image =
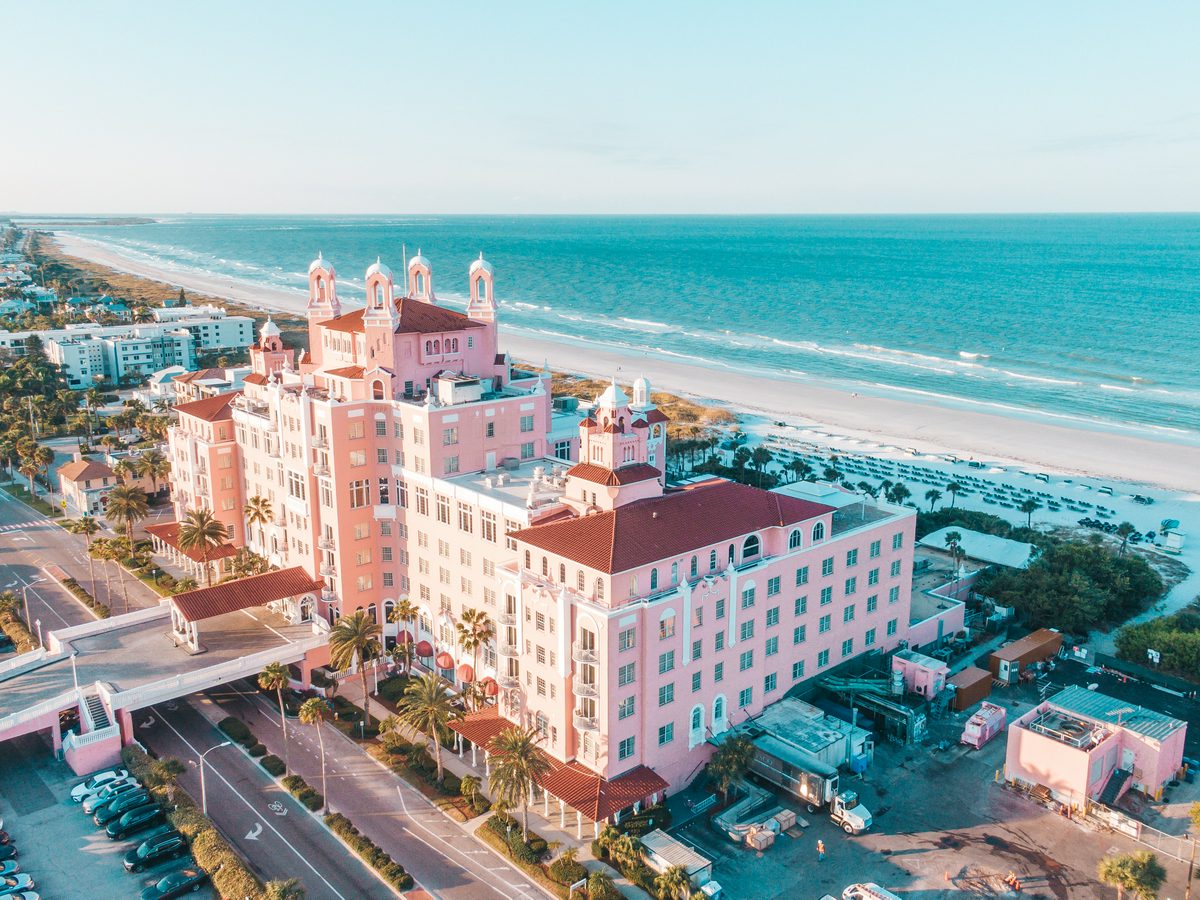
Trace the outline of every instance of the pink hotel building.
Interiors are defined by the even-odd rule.
[[[498,349],[492,266],[481,258],[469,267],[470,300],[465,314],[437,305],[429,263],[420,254],[408,263],[404,296],[396,297],[392,272],[378,261],[366,271],[366,308],[342,311],[333,267],[320,257],[309,266],[309,351],[298,360],[270,321],[262,328],[243,391],[180,405],[170,437],[176,512],[207,506],[230,526],[235,542],[324,583],[319,601],[289,615],[326,621],[361,608],[379,621],[388,640],[415,640],[426,663],[455,683],[480,679],[495,701],[456,729],[482,748],[509,720],[539,727],[555,769],[543,788],[595,821],[687,783],[710,754],[706,739],[758,713],[795,685],[864,652],[895,647],[908,636],[915,519],[912,509],[861,503],[824,504],[787,490],[768,492],[716,478],[665,486],[666,418],[651,402],[648,382],[638,379],[631,399],[613,382],[582,415],[553,412],[547,374],[516,370]],[[453,624],[466,608],[484,609],[497,625],[496,641],[475,659],[457,646]],[[406,594],[421,611],[412,636],[386,620],[396,599]],[[268,498],[275,521],[249,527],[242,513],[247,499]]]

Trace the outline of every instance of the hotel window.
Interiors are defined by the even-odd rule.
[[[747,650],[740,654],[739,661],[739,671],[744,671],[752,667],[753,663],[753,650]]]
[[[620,761],[630,757],[634,754],[635,742],[635,737],[628,737],[620,741],[618,748],[618,754]]]
[[[824,539],[825,533],[825,528],[823,522],[817,522],[812,529],[812,542],[815,543]]]
[[[668,651],[659,655],[658,667],[659,673],[663,674],[673,670],[675,665],[675,655],[674,651]]]
[[[495,427],[494,422],[487,422],[485,428],[485,438],[493,438],[495,433]]]
[[[856,593],[857,581],[856,577],[850,577],[845,580],[844,587],[844,593],[847,597]]]
[[[869,613],[875,611],[877,607],[878,595],[872,595],[867,598],[866,605],[866,611]]]
[[[897,586],[889,589],[889,603],[893,603],[898,602],[900,595],[900,588]]]
[[[429,504],[428,491],[422,487],[414,487],[414,493],[416,500],[416,512],[421,515],[428,516],[429,512]]]
[[[444,458],[444,474],[457,474],[459,471],[459,457],[457,455]]]
[[[350,508],[361,508],[370,505],[370,485],[369,481],[364,479],[350,482]]]
[[[669,743],[673,740],[674,732],[674,726],[672,722],[658,728],[658,744],[661,746]]]
[[[764,677],[764,694],[772,692],[777,689],[777,673],[771,673]]]
[[[799,644],[806,642],[806,627],[804,624],[793,629],[793,644]]]
[[[720,598],[715,601],[715,618],[719,620],[725,618],[725,604],[726,602],[724,598]]]
[[[439,539],[437,543],[437,552],[440,557],[448,559],[450,556],[450,546],[449,542],[443,539]]]
[[[481,520],[481,536],[486,540],[493,543],[496,543],[496,516],[493,512],[482,511],[480,516]]]
[[[386,465],[388,464],[388,454],[386,448],[377,448],[376,452],[377,464]]]
[[[666,639],[674,636],[675,632],[675,616],[671,615],[659,621],[659,635],[660,639]]]
[[[779,607],[777,606],[769,609],[766,614],[766,627],[771,627],[777,625],[779,621]]]
[[[700,690],[702,686],[702,672],[694,672],[691,677],[691,688],[692,692],[696,692]]]
[[[386,437],[387,431],[387,422],[383,419],[375,419],[375,434],[379,437]]]
[[[714,647],[716,652],[722,651],[725,647],[725,637],[726,635],[724,631],[717,631],[714,636]]]
[[[696,660],[702,658],[702,640],[697,639],[692,642],[691,660]]]
[[[847,551],[846,556],[846,566],[851,567],[856,566],[858,561],[858,549],[852,549]]]
[[[351,439],[359,439],[363,438],[365,433],[364,424],[361,420],[349,423],[348,432],[348,437]]]
[[[780,577],[776,576],[768,580],[767,587],[767,596],[773,596],[780,593]]]
[[[473,533],[473,518],[471,506],[459,503],[457,508],[458,514],[458,526],[461,531],[468,533]]]
[[[789,549],[799,549],[802,545],[802,532],[798,529],[794,529],[789,536]]]
[[[381,561],[386,562],[391,562],[393,559],[393,548],[390,546],[384,546],[380,548],[381,550]]]
[[[741,608],[744,609],[752,608],[755,603],[755,595],[756,591],[755,587],[752,585],[743,589],[741,597]]]
[[[443,446],[448,446],[458,444],[458,431],[457,427],[448,427],[443,429]]]
[[[870,558],[876,558],[880,556],[881,550],[881,541],[878,540],[871,542],[869,552]]]
[[[446,524],[450,524],[450,504],[448,498],[440,494],[436,496],[436,517],[439,522]]]
[[[773,636],[766,641],[765,646],[765,656],[770,656],[775,655],[778,651],[778,636]]]
[[[380,504],[387,505],[390,501],[390,479],[387,477],[382,477],[378,479],[378,494]]]
[[[740,623],[740,640],[744,641],[752,639],[754,635],[754,620],[751,620]]]
[[[804,615],[807,611],[807,596],[803,596],[796,599],[794,605],[794,616]]]
[[[892,619],[887,622],[886,631],[887,636],[891,636],[895,634],[897,630],[897,619]]]
[[[460,564],[466,567],[470,567],[472,563],[472,557],[470,552],[464,548],[460,548]]]
[[[699,627],[703,625],[703,606],[697,606],[693,608],[692,623],[693,627]]]
[[[792,679],[799,679],[804,677],[804,661],[798,661],[792,664]]]
[[[710,571],[716,571],[718,563],[717,560],[717,554],[716,550],[712,550],[710,553],[709,565]]]
[[[819,618],[819,633],[828,633],[831,629],[831,615],[825,615]]]
[[[724,663],[720,662],[714,666],[713,675],[714,682],[717,683],[723,681]]]
[[[891,563],[890,568],[890,575],[893,577],[899,576],[901,573],[901,560],[896,560]]]
[[[524,415],[520,417],[520,431],[526,433],[534,431],[534,415]]]
[[[534,448],[535,446],[533,442],[529,442],[525,443],[522,443],[520,447],[520,459],[530,459],[534,457]]]
[[[626,686],[632,683],[635,679],[635,663],[629,663],[619,667],[618,672],[618,686]]]
[[[373,581],[370,575],[357,576],[356,583],[357,589],[359,592],[363,592],[371,590],[373,585]]]
[[[823,560],[821,571],[822,576],[828,576],[833,574],[834,568],[834,560],[832,556]]]
[[[604,600],[604,581],[600,578],[596,578],[596,587],[595,594],[597,600]]]
[[[568,439],[564,441],[557,441],[554,446],[554,454],[555,458],[566,461],[570,461],[571,449],[571,443]]]
[[[546,630],[546,619],[545,614],[541,612],[537,612],[535,615],[535,630],[542,631]]]
[[[903,545],[903,533],[901,532],[893,535],[892,544],[892,549],[900,549]]]
[[[874,646],[876,639],[876,629],[873,628],[866,631],[864,635],[864,646]]]
[[[402,479],[395,479],[396,495],[397,498],[396,503],[399,507],[407,508],[408,504],[407,486]]]
[[[633,715],[635,711],[635,697],[631,696],[620,701],[618,708],[618,719],[624,719]]]
[[[829,649],[824,649],[818,654],[817,661],[818,668],[825,668],[829,663]]]
[[[832,601],[832,587],[826,587],[821,589],[820,596],[820,605],[829,605]]]
[[[414,444],[419,445],[424,445],[424,430],[421,428],[413,428],[413,436]]]
[[[657,568],[652,568],[650,572],[649,584],[649,588],[651,592],[658,590],[658,572]]]
[[[674,693],[674,682],[659,687],[658,696],[658,704],[660,707],[668,705],[673,702],[675,698]]]
[[[872,568],[868,574],[868,584],[869,586],[878,584],[879,580],[879,568]]]
[[[807,566],[796,568],[795,581],[796,586],[801,586],[808,583],[809,577],[809,567]]]
[[[698,575],[698,558],[694,555],[690,559],[689,578],[695,579]]]
[[[628,628],[619,632],[618,637],[618,648],[621,652],[633,649],[636,645],[636,632],[634,628]]]
[[[855,606],[851,604],[843,609],[843,623],[849,623],[855,619]]]
[[[753,692],[752,688],[745,688],[739,692],[738,704],[740,709],[750,706],[753,701]]]
[[[328,508],[332,508],[333,502],[332,489],[328,483],[321,482],[320,491],[321,505]]]
[[[360,566],[370,564],[372,561],[372,552],[370,548],[357,551],[355,554],[356,565]]]
[[[842,642],[841,651],[841,655],[844,657],[851,655],[853,651],[853,639],[849,638]]]
[[[546,692],[546,683],[543,677],[537,677],[537,694],[540,696],[545,696]]]
[[[745,539],[742,549],[742,557],[743,561],[749,558],[759,555],[761,547],[760,540],[757,535],[750,535]]]

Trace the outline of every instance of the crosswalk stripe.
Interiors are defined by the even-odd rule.
[[[25,529],[34,526],[41,525],[46,520],[34,520],[25,522],[0,525],[0,532],[8,532]]]

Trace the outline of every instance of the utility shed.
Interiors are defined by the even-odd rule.
[[[902,673],[906,691],[920,695],[928,699],[934,698],[945,686],[949,670],[948,666],[942,661],[909,649],[896,652],[892,659],[892,671]]]
[[[990,670],[993,676],[1000,681],[1009,684],[1016,683],[1026,668],[1036,663],[1050,659],[1057,655],[1062,646],[1063,638],[1061,632],[1045,629],[1040,629],[992,653],[989,659]]]
[[[856,760],[863,769],[873,759],[874,737],[871,732],[838,718],[807,702],[789,697],[768,706],[754,723],[768,733],[800,749],[825,764],[834,767],[851,764]]]
[[[962,670],[949,678],[949,684],[955,688],[954,698],[951,705],[955,711],[963,711],[970,708],[990,695],[993,679],[991,673],[981,668],[972,666]]]
[[[674,866],[680,866],[685,869],[693,888],[698,888],[712,880],[712,862],[660,829],[656,829],[643,836],[641,842],[646,850],[646,861],[649,867],[660,873]]]

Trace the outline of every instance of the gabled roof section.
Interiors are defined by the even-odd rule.
[[[207,368],[177,375],[172,380],[176,382],[189,383],[199,380],[216,379],[226,379],[226,370],[222,368]]]
[[[243,391],[233,391],[174,406],[176,412],[206,421],[212,422],[232,419],[231,405],[234,399],[242,395]]]
[[[647,464],[637,464],[624,466],[615,470],[589,463],[578,463],[568,470],[566,474],[593,483],[606,486],[618,486],[658,478],[662,473],[654,467]]]
[[[200,563],[204,562],[205,556],[199,549],[193,548],[185,550],[180,547],[179,540],[180,526],[178,522],[166,522],[168,523],[153,524],[145,526],[145,531],[153,536],[158,538],[176,550],[195,562]],[[208,550],[207,558],[209,562],[235,556],[237,552],[236,548],[230,543],[222,543]]]
[[[61,466],[58,470],[60,480],[78,482],[107,477],[115,477],[115,471],[105,463],[88,459],[81,459]]]
[[[319,590],[322,585],[321,579],[313,579],[300,566],[222,583],[209,588],[201,588],[176,595],[170,601],[190,623],[245,609],[264,605],[270,602]]]
[[[609,511],[531,527],[514,533],[516,539],[611,575],[689,553],[701,547],[729,540],[770,527],[789,526],[834,512],[833,507],[723,480],[713,480],[662,496],[633,502]]]
[[[336,369],[326,370],[323,374],[336,377],[355,379],[361,378],[365,370],[362,366],[353,365]]]
[[[486,327],[484,323],[472,320],[462,313],[422,301],[401,297],[396,302],[399,312],[399,323],[394,333],[408,333],[429,334],[458,331],[468,328],[479,328]],[[364,331],[363,318],[364,310],[360,309],[321,323],[323,328],[350,333],[360,333]]]

